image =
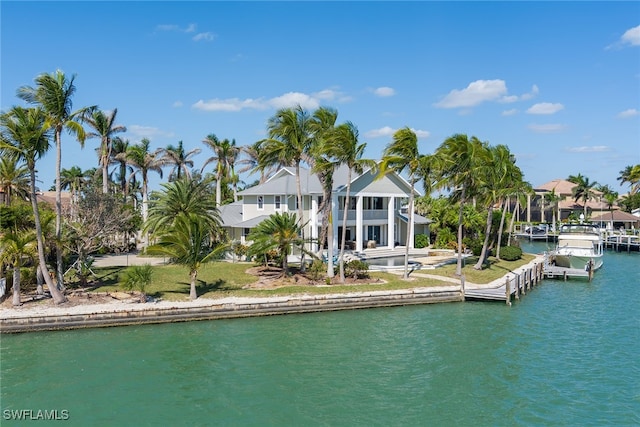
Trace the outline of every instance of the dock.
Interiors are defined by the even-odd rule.
[[[513,272],[497,283],[487,286],[481,286],[479,285],[465,289],[464,295],[466,300],[489,301],[503,301],[508,305],[512,305],[512,299],[520,300],[521,295],[524,295],[535,286],[541,282],[544,277],[544,263],[538,261],[521,269]]]
[[[615,250],[617,252],[623,252],[640,251],[640,236],[635,235],[615,234],[609,234],[604,240],[604,248]]]

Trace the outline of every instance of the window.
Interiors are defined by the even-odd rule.
[[[258,210],[263,210],[264,208],[264,201],[263,196],[258,196],[257,199]]]
[[[274,203],[276,211],[281,209],[281,196],[277,195],[275,197],[275,201]]]
[[[243,228],[243,236],[246,238],[250,233],[250,228]]]

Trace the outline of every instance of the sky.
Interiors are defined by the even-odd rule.
[[[134,144],[147,137],[153,150],[183,141],[186,150],[203,149],[194,159],[198,170],[213,153],[201,141],[210,133],[246,146],[266,137],[267,121],[278,109],[300,105],[311,112],[322,105],[338,110],[338,123],[349,121],[356,125],[368,158],[379,159],[395,131],[406,126],[417,132],[420,154],[432,154],[446,138],[459,133],[509,147],[527,180],[535,187],[551,180],[580,174],[625,194],[616,177],[626,166],[640,163],[640,2],[382,2],[217,2],[120,1],[110,2],[4,1],[0,2],[1,111],[25,103],[16,97],[18,87],[34,84],[35,76],[60,70],[75,77],[74,109],[94,105],[107,112],[117,108],[117,123],[128,127],[122,136]],[[78,166],[84,170],[98,166],[97,139],[87,140],[83,149],[71,135],[63,134],[62,168]],[[38,162],[38,185],[45,191],[55,183],[55,149]],[[151,172],[151,189],[159,189],[160,176]],[[243,182],[252,183],[257,176],[242,176]]]

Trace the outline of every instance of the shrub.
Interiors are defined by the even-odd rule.
[[[520,259],[522,255],[522,250],[518,247],[510,246],[506,246],[500,249],[500,258],[507,261],[514,261]]]
[[[314,282],[318,281],[324,272],[326,268],[326,264],[321,261],[322,260],[316,259],[315,259],[307,271],[312,281]]]
[[[345,264],[345,276],[351,276],[355,279],[360,278],[368,278],[369,276],[368,269],[369,271],[369,266],[366,262],[359,260],[352,260]]]
[[[434,246],[441,249],[448,249],[452,248],[452,243],[454,249],[457,245],[457,238],[455,234],[451,230],[447,228],[443,228],[438,231],[436,240]]]
[[[429,236],[426,234],[417,234],[415,237],[415,248],[424,248],[429,246]]]
[[[471,250],[473,255],[476,256],[480,256],[481,254],[483,243],[480,239],[466,238],[463,241],[464,245]]]
[[[123,289],[131,291],[132,290],[136,290],[141,293],[140,298],[140,302],[146,302],[146,287],[151,283],[153,270],[152,266],[148,264],[132,266],[125,269],[120,280],[120,285]]]

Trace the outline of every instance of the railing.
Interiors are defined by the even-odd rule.
[[[385,210],[363,210],[363,220],[386,220],[388,217],[388,212],[385,208]],[[356,221],[356,211],[351,209],[347,211],[347,221]],[[338,219],[342,220],[344,214],[344,210],[338,210]]]

